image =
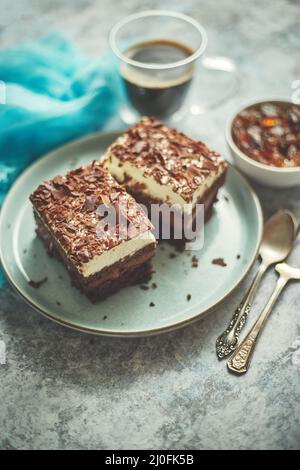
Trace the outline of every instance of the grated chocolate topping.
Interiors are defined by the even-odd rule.
[[[53,236],[57,239],[69,258],[76,267],[80,267],[95,257],[115,247],[124,241],[151,230],[152,226],[142,209],[126,191],[124,187],[120,186],[114,179],[102,166],[99,162],[95,161],[89,165],[71,171],[64,176],[58,176],[40,185],[30,197],[31,202],[39,215],[50,230]],[[117,217],[117,223],[112,231],[110,228],[99,236],[99,222],[101,221],[102,213],[97,212],[97,208],[103,205],[108,208],[113,207],[118,215],[121,210],[124,217]]]
[[[159,184],[170,186],[174,192],[178,192],[186,202],[191,202],[194,193],[206,180],[212,172],[217,172],[220,176],[227,168],[227,163],[220,154],[208,148],[203,142],[194,140],[175,129],[169,128],[154,118],[150,117],[144,117],[111,145],[107,152],[108,160],[112,154],[117,157],[121,163],[129,162],[142,169],[145,177],[152,176]]]

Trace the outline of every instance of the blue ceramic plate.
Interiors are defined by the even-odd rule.
[[[32,208],[28,198],[30,193],[43,181],[100,157],[111,142],[117,137],[117,133],[92,136],[65,146],[39,160],[24,173],[15,184],[7,197],[1,212],[0,229],[0,254],[4,270],[9,280],[23,298],[37,310],[49,318],[59,323],[82,331],[104,335],[127,336],[145,335],[172,330],[200,318],[230,294],[248,272],[257,255],[262,232],[263,221],[261,209],[258,199],[242,176],[231,167],[228,176],[225,186],[220,190],[219,201],[216,205],[213,216],[205,228],[205,239],[204,248],[198,252],[175,253],[174,249],[166,243],[161,244],[154,260],[155,273],[147,291],[137,286],[126,288],[106,300],[93,305],[71,285],[68,275],[62,264],[48,257],[41,243],[36,237]],[[46,277],[47,281],[37,289],[28,284],[30,280],[39,281]],[[223,267],[211,263],[215,258],[223,258],[227,266]],[[199,259],[198,267],[192,267],[192,255]],[[154,282],[158,288],[151,287]],[[150,307],[152,301],[156,306]],[[186,296],[191,296],[189,302]]]

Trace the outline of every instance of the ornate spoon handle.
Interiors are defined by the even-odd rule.
[[[245,297],[240,305],[235,312],[228,326],[224,332],[219,336],[216,342],[216,350],[218,358],[221,359],[229,355],[234,351],[238,344],[239,335],[246,322],[249,313],[251,309],[252,303],[263,276],[269,266],[266,263],[262,262],[256,275]]]
[[[280,277],[277,282],[276,287],[266,306],[256,322],[248,334],[234,353],[229,360],[227,365],[230,370],[236,373],[241,374],[247,372],[257,341],[272,310],[272,309],[283,289],[286,285],[288,281],[286,278]]]

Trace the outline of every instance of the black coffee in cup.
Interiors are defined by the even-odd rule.
[[[190,85],[192,78],[194,69],[194,65],[190,64],[171,67],[166,69],[137,67],[123,62],[121,66],[121,72],[129,98],[132,104],[140,114],[161,117],[169,116],[178,110],[181,106]],[[185,59],[193,54],[193,50],[180,42],[165,40],[156,40],[140,43],[126,50],[124,54],[131,59],[144,64],[172,64]]]

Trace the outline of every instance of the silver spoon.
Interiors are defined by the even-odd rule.
[[[290,280],[300,280],[300,269],[296,269],[285,263],[276,265],[275,269],[280,275],[273,293],[270,298],[263,311],[248,334],[230,358],[227,365],[230,371],[240,374],[247,372],[258,339],[272,311],[272,309],[282,291]]]
[[[240,333],[246,322],[249,313],[251,309],[254,298],[264,274],[271,265],[284,261],[289,254],[293,246],[298,227],[296,219],[292,213],[288,211],[279,211],[270,218],[265,225],[264,231],[259,253],[261,259],[261,263],[258,271],[247,293],[242,302],[235,312],[227,328],[218,338],[216,342],[216,349],[218,358],[221,359],[232,353],[237,347]]]

